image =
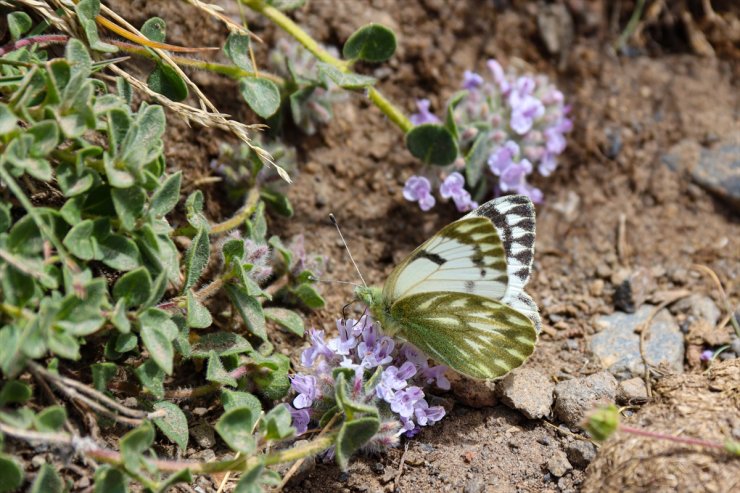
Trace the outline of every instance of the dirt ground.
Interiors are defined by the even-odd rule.
[[[539,4],[534,2],[410,0],[312,0],[293,17],[323,43],[338,45],[359,26],[372,21],[389,25],[398,35],[398,53],[387,65],[359,67],[362,72],[378,77],[380,90],[410,113],[416,98],[428,97],[437,111],[459,86],[464,69],[482,70],[488,57],[506,64],[526,62],[532,69],[551,75],[571,103],[575,127],[555,175],[536,183],[545,192],[545,203],[538,207],[536,257],[530,291],[540,306],[545,326],[538,348],[527,365],[557,380],[587,375],[601,369],[587,348],[597,317],[614,312],[614,289],[624,276],[640,268],[649,269],[651,293],[681,289],[707,294],[723,307],[711,280],[690,269],[694,263],[711,268],[728,289],[731,307],[737,307],[740,297],[730,288],[740,269],[740,228],[738,210],[696,185],[684,169],[670,170],[662,158],[671,151],[690,161],[685,150],[740,138],[737,39],[727,41],[711,26],[703,26],[705,45],[690,36],[675,11],[646,20],[627,55],[611,48],[624,28],[634,5],[630,2],[571,2],[574,30],[562,29],[550,34],[561,40],[561,52],[549,55],[537,22]],[[289,485],[289,491],[406,492],[433,491],[721,491],[738,490],[740,463],[697,448],[655,446],[643,438],[615,438],[602,447],[589,468],[577,467],[557,479],[545,466],[551,456],[582,437],[563,429],[553,420],[530,420],[503,405],[479,409],[458,405],[444,420],[386,455],[358,457],[344,474],[332,464],[318,466]],[[400,196],[404,181],[419,166],[404,148],[401,133],[359,94],[335,108],[335,120],[311,138],[288,128],[285,139],[297,147],[300,173],[288,192],[296,212],[292,220],[274,219],[269,226],[283,237],[303,233],[308,251],[326,254],[330,260],[327,278],[354,281],[357,277],[328,219],[334,212],[367,281],[380,285],[394,265],[433,232],[457,216],[452,207],[439,207],[425,215]],[[729,398],[715,403],[711,377],[686,366],[686,373],[666,376],[656,385],[653,400],[633,412],[626,422],[664,432],[722,440],[722,429],[706,425],[721,418],[740,426],[737,371],[724,377]],[[216,45],[223,41],[223,29],[182,2],[110,2],[111,6],[136,26],[153,14],[168,20],[168,41],[186,45]],[[225,136],[217,131],[187,128],[173,119],[167,142],[168,165],[184,168],[190,183],[210,173],[208,166]],[[193,76],[221,110],[249,121],[251,117],[232,83],[200,73]],[[351,287],[332,285],[323,288],[328,308],[310,316],[310,324],[332,331],[343,305],[352,299]],[[208,212],[215,218],[229,214],[230,206],[220,202],[219,184],[206,185]],[[264,21],[248,15],[250,27],[269,44],[276,32]],[[285,346],[297,355],[302,341],[290,339]],[[222,0],[228,14],[239,17],[239,9]],[[665,11],[686,9],[683,1]]]

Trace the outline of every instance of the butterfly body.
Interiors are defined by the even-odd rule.
[[[448,225],[420,246],[392,271],[382,289],[371,287],[357,287],[356,297],[366,304],[386,334],[403,338],[425,352],[428,356],[462,374],[477,379],[497,378],[520,366],[534,350],[540,323],[536,305],[523,290],[531,271],[534,243],[534,208],[526,196],[507,196],[488,202],[459,220]]]

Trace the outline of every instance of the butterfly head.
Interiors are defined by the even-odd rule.
[[[382,305],[383,298],[381,289],[376,287],[358,286],[355,289],[355,295],[358,301],[363,303],[372,309],[375,307],[378,307]]]

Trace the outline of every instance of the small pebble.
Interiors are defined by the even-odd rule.
[[[548,470],[552,475],[557,477],[561,477],[574,468],[568,460],[566,455],[563,451],[557,450],[547,462],[547,466]]]
[[[569,444],[566,449],[566,455],[571,464],[582,469],[586,467],[596,456],[596,447],[590,442],[582,440],[576,440]]]

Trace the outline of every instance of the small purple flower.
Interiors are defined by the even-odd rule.
[[[434,406],[430,407],[425,399],[421,399],[416,404],[414,410],[414,414],[417,423],[421,426],[426,426],[442,419],[445,414],[445,409],[441,406]]]
[[[317,386],[317,378],[311,375],[307,375],[297,374],[291,378],[291,387],[298,394],[293,402],[293,406],[297,409],[302,409],[309,408],[315,400],[319,398],[321,394],[320,390]]]
[[[711,349],[707,349],[702,352],[700,356],[700,360],[704,362],[708,362],[709,361],[713,358],[714,354],[714,353]]]
[[[290,405],[287,406],[292,418],[292,426],[296,429],[297,435],[301,435],[307,431],[310,420],[310,413],[308,409],[297,409]]]
[[[416,347],[409,343],[405,343],[400,349],[400,353],[403,358],[411,362],[420,369],[424,369],[428,367],[428,358]]]
[[[379,336],[379,332],[375,325],[372,325],[363,332],[363,341],[358,344],[357,349],[357,354],[361,361],[360,365],[365,368],[368,369],[387,364],[392,361],[391,353],[395,345],[394,341],[390,338],[385,336]]]
[[[390,403],[395,395],[395,391],[405,388],[408,385],[407,380],[416,375],[416,367],[412,362],[407,361],[399,368],[395,366],[390,366],[385,369],[382,374],[380,383],[376,386],[376,395],[386,401]]]
[[[415,425],[415,424],[412,420],[408,418],[400,417],[400,419],[402,426],[401,432],[408,438],[412,438],[416,435],[421,431],[420,427]]]
[[[327,346],[334,352],[339,355],[345,356],[350,354],[350,350],[355,348],[357,344],[357,340],[355,336],[355,326],[359,324],[354,320],[337,320],[337,326],[339,333],[339,338],[334,338],[327,342]]]
[[[440,123],[440,119],[435,115],[429,111],[430,105],[430,101],[427,99],[421,99],[416,101],[416,103],[419,113],[412,114],[410,117],[410,120],[413,125],[429,124],[433,124]]]
[[[557,166],[557,161],[555,158],[555,156],[549,153],[545,153],[540,162],[538,169],[539,173],[543,176],[548,176],[554,171]]]
[[[548,153],[556,155],[562,153],[565,148],[567,144],[564,135],[556,128],[549,128],[544,131],[546,142],[546,148]]]
[[[404,198],[409,201],[418,201],[422,211],[428,211],[435,205],[436,201],[434,197],[431,193],[431,184],[427,178],[418,176],[411,176],[406,182],[403,191]]]
[[[543,198],[543,194],[541,190],[526,183],[526,182],[521,184],[516,188],[516,192],[522,195],[526,195],[531,199],[533,203],[538,204],[542,202]]]
[[[507,168],[513,164],[514,158],[518,156],[520,152],[520,148],[518,144],[512,140],[508,140],[504,145],[493,151],[489,157],[487,162],[494,175],[501,176]]]
[[[414,413],[414,407],[418,401],[424,398],[424,394],[420,387],[413,386],[397,392],[391,401],[391,410],[399,415],[403,418],[411,418]]]
[[[301,357],[301,364],[305,367],[312,367],[317,357],[323,356],[327,359],[334,358],[335,354],[327,345],[324,341],[324,332],[321,330],[311,329],[309,332],[312,345],[303,351]]]
[[[425,383],[429,384],[430,383],[435,382],[438,388],[444,390],[449,390],[451,386],[449,381],[446,376],[448,368],[443,365],[438,365],[436,366],[426,368],[421,371],[421,376],[425,379]]]
[[[484,84],[484,79],[478,74],[474,72],[466,70],[463,75],[463,82],[462,86],[464,89],[471,90],[480,88]]]
[[[440,194],[442,197],[447,199],[452,198],[456,205],[458,211],[463,212],[470,210],[477,207],[477,203],[471,200],[470,193],[464,189],[465,179],[459,172],[453,172],[443,182],[440,187]]]
[[[526,176],[532,171],[532,165],[527,159],[523,159],[518,163],[512,163],[500,174],[500,187],[502,191],[506,192],[519,189],[524,184]]]
[[[502,67],[495,59],[491,59],[487,61],[487,65],[492,75],[494,80],[498,85],[501,91],[505,95],[507,95],[511,89],[511,85],[507,79]]]

